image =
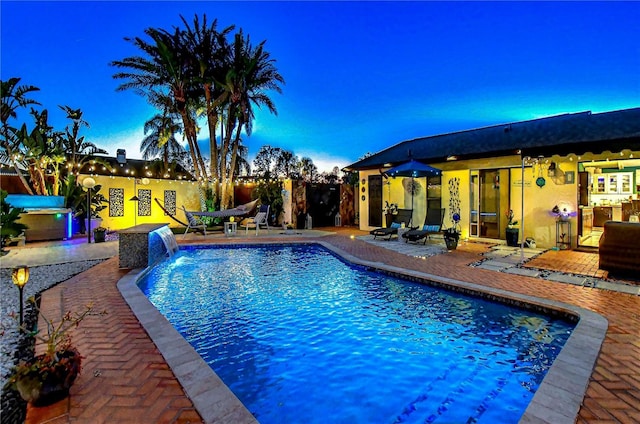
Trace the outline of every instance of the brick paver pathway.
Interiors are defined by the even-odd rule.
[[[42,299],[47,310],[53,310],[64,302],[64,308],[77,310],[93,299],[97,309],[106,309],[110,315],[88,318],[74,334],[74,339],[86,359],[83,373],[72,388],[70,398],[46,408],[29,408],[27,423],[53,422],[58,423],[147,422],[161,423],[198,422],[199,418],[160,355],[118,293],[115,284],[123,274],[114,258],[46,292]],[[383,262],[396,266],[538,297],[574,304],[602,314],[610,321],[607,335],[590,382],[577,422],[582,423],[640,423],[640,297],[469,267],[468,263],[478,261],[479,254],[488,250],[489,246],[476,243],[460,243],[458,250],[425,259],[416,259],[348,237],[365,233],[351,229],[342,229],[336,234],[321,239],[365,260]],[[227,243],[230,239],[206,237],[207,243]],[[244,240],[236,237],[235,243]]]

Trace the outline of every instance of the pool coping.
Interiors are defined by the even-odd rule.
[[[354,256],[331,244],[323,241],[292,241],[262,241],[224,244],[223,246],[249,245],[317,244],[324,247],[344,260],[353,264],[442,287],[547,312],[564,314],[567,318],[575,316],[578,320],[571,335],[556,358],[519,421],[521,423],[533,423],[574,424],[608,328],[608,321],[601,315],[587,309],[561,302],[539,298],[397,267],[380,262],[367,261]],[[117,283],[119,291],[153,341],[205,422],[257,423],[255,418],[198,354],[195,350],[151,303],[137,285],[138,281],[150,268],[133,269]],[[210,246],[222,247],[218,244]]]

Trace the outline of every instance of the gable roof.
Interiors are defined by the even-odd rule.
[[[526,121],[504,124],[404,141],[346,167],[347,171],[377,168],[404,162],[411,158],[427,163],[444,162],[449,156],[455,156],[459,159],[467,159],[517,155],[525,156],[583,154],[587,152],[598,153],[608,150],[613,152],[625,149],[640,150],[640,107],[596,114],[586,112],[566,114]]]

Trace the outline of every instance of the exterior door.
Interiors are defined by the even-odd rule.
[[[501,201],[503,197],[507,197],[502,203],[508,204],[508,174],[508,170],[488,169],[490,170],[477,170],[471,171],[470,184],[471,182],[470,193],[471,197],[470,202],[471,206],[470,215],[470,236],[499,239],[503,237],[501,221]]]
[[[382,175],[373,175],[368,177],[369,215],[369,226],[376,227],[382,227]]]

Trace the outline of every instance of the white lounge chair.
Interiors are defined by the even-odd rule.
[[[270,207],[269,205],[262,205],[260,208],[258,213],[252,218],[248,218],[244,220],[240,223],[240,227],[245,229],[247,236],[249,228],[256,228],[256,235],[260,234],[259,233],[260,226],[266,227],[267,233],[269,230],[268,219]]]
[[[206,237],[206,224],[201,220],[197,218],[183,206],[182,207],[186,217],[188,221],[188,225],[183,236],[184,239],[191,228],[201,231]]]

